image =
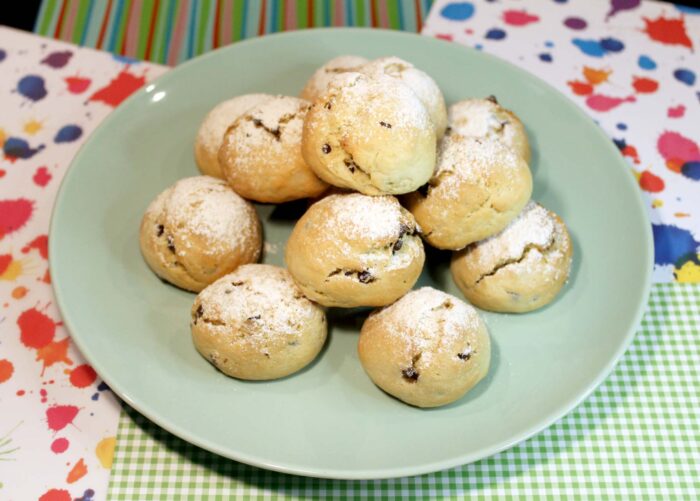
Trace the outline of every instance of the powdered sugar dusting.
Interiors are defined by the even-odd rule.
[[[216,319],[209,325],[214,329],[241,334],[235,341],[252,344],[260,348],[274,338],[285,337],[291,340],[300,335],[305,325],[310,321],[317,321],[322,311],[320,307],[304,297],[285,269],[271,265],[254,264],[240,266],[236,271],[219,279],[200,293],[198,299],[202,305],[203,319]]]
[[[303,89],[301,95],[304,99],[314,100],[324,93],[332,79],[337,75],[345,72],[358,71],[368,60],[361,56],[349,55],[343,55],[332,59],[316,70]]]
[[[328,226],[329,230],[336,233],[339,227],[350,240],[362,239],[379,240],[396,237],[401,230],[401,221],[406,218],[402,215],[401,206],[393,196],[369,196],[356,193],[349,194],[335,194],[326,197],[317,203],[330,209],[330,215],[324,223]]]
[[[205,238],[210,245],[206,250],[214,253],[243,245],[246,240],[252,237],[255,218],[252,207],[238,195],[222,180],[207,176],[199,176],[180,180],[172,188],[164,203],[163,210],[169,228],[184,230],[178,233],[183,236],[189,234]],[[179,249],[179,252],[186,252],[186,249]]]

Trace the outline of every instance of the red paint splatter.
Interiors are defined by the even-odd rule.
[[[631,158],[635,164],[639,164],[641,162],[640,161],[637,149],[634,146],[630,145],[626,145],[621,151],[621,152],[623,156]]]
[[[64,489],[50,489],[43,494],[39,499],[39,501],[71,501],[72,498],[68,491]]]
[[[79,411],[78,406],[66,405],[52,405],[46,411],[46,416],[49,430],[60,431],[68,425],[71,424],[76,417]]]
[[[9,267],[13,261],[13,258],[11,254],[2,254],[4,255],[0,255],[0,275],[4,274],[4,273]]]
[[[65,452],[69,446],[69,441],[65,438],[61,437],[54,440],[50,447],[55,454],[59,454]]]
[[[0,169],[0,178],[4,177],[6,173],[6,171],[2,169]]]
[[[681,45],[692,49],[692,41],[688,36],[686,30],[683,15],[676,19],[672,18],[666,18],[662,15],[655,19],[651,19],[643,17],[645,24],[644,32],[653,40],[668,45]]]
[[[633,86],[636,92],[641,93],[653,93],[658,90],[659,84],[656,80],[650,78],[642,77],[633,77]]]
[[[675,107],[669,107],[667,112],[667,116],[670,118],[680,118],[684,116],[686,109],[687,108],[683,105],[679,105]]]
[[[586,100],[586,104],[593,110],[603,112],[613,109],[626,102],[635,102],[636,100],[634,96],[629,96],[625,98],[619,98],[607,96],[599,94],[590,95]]]
[[[0,239],[7,235],[20,229],[25,225],[32,215],[34,204],[32,201],[22,198],[14,200],[0,200]]]
[[[659,138],[657,142],[657,148],[662,157],[667,161],[678,165],[678,172],[680,172],[680,166],[687,162],[694,161],[700,161],[700,149],[695,141],[684,136],[677,132],[665,131]]]
[[[69,345],[69,338],[64,338],[63,340],[52,342],[37,351],[37,361],[42,361],[43,365],[42,372],[42,377],[46,368],[50,367],[56,363],[63,363],[67,365],[73,365],[73,361],[69,358],[67,353]]]
[[[534,23],[539,21],[539,17],[535,15],[532,15],[523,10],[521,11],[512,9],[503,12],[503,21],[507,24],[513,26],[524,26],[529,24]]]
[[[49,284],[51,283],[50,273],[51,272],[47,269],[44,275],[41,280],[43,282]]]
[[[0,383],[3,383],[9,380],[12,376],[14,372],[14,366],[9,360],[5,359],[0,359]]]
[[[96,91],[89,99],[91,101],[100,101],[110,106],[115,107],[135,91],[139,89],[145,82],[145,77],[136,75],[129,72],[128,69],[124,69],[115,78],[110,81],[108,85]]]
[[[73,94],[81,94],[87,90],[91,83],[91,79],[77,76],[68,77],[64,78],[65,83],[66,81],[68,91]]]
[[[66,482],[70,484],[75,482],[87,474],[88,470],[84,462],[83,458],[80,458],[78,462],[74,466],[67,475]]]
[[[573,93],[580,96],[588,95],[592,94],[593,90],[593,86],[589,83],[578,81],[571,81],[567,82],[570,87]]]
[[[20,340],[27,348],[39,349],[48,345],[54,338],[57,323],[49,317],[35,308],[31,308],[21,313],[16,321],[20,329]]]
[[[438,39],[444,40],[447,41],[453,41],[453,36],[450,34],[437,34],[434,36]]]
[[[24,392],[26,391],[21,389],[16,392],[16,395],[22,397],[20,396],[24,396],[26,392]]]
[[[22,248],[22,253],[27,254],[33,249],[38,250],[42,258],[47,259],[48,257],[48,235],[39,235],[32,241]]]
[[[52,175],[48,171],[48,169],[44,166],[37,169],[33,177],[33,180],[35,184],[41,187],[45,187],[52,178]]]
[[[96,377],[96,372],[89,364],[84,364],[79,366],[72,370],[69,378],[72,385],[78,388],[84,388],[89,386],[95,381]]]
[[[662,178],[659,177],[647,170],[646,170],[641,173],[639,180],[639,183],[642,189],[648,192],[657,193],[663,191],[665,187],[665,184]]]
[[[47,401],[47,392],[45,389],[41,389],[40,391],[41,403],[46,403]]]

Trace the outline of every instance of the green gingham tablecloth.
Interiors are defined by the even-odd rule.
[[[700,495],[700,449],[700,343],[698,331],[700,324],[700,284],[656,284],[652,288],[647,310],[634,341],[616,368],[602,385],[574,411],[534,437],[506,451],[475,463],[426,475],[385,480],[351,481],[325,480],[275,473],[226,459],[184,442],[155,425],[129,407],[121,418],[109,490],[109,499],[187,499],[202,497],[223,499],[235,496],[244,499],[366,499],[423,499],[427,497],[468,495],[474,499],[562,497],[584,499],[697,499]]]

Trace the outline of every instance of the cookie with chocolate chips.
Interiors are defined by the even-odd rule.
[[[409,404],[420,407],[435,407],[450,403],[460,398],[486,376],[490,363],[490,340],[486,326],[476,310],[456,297],[429,287],[424,287],[409,293],[391,305],[371,313],[362,327],[358,344],[358,355],[365,371],[375,384],[386,392]]]
[[[307,297],[325,306],[348,307],[389,305],[412,288],[421,272],[426,257],[414,218],[391,196],[368,196],[357,193],[329,195],[314,203],[296,224],[287,243],[285,257],[287,266],[294,280]]]
[[[234,192],[225,181],[207,175],[182,179],[156,197],[146,210],[140,226],[140,247],[146,263],[160,278],[184,289],[197,292],[224,275],[231,272],[241,265],[258,261],[262,244],[262,229],[253,206]]]

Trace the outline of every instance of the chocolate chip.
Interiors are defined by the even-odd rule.
[[[392,253],[398,252],[402,247],[403,243],[403,242],[402,238],[399,238],[394,244],[392,249]]]
[[[354,162],[352,160],[346,159],[344,161],[345,166],[349,169],[351,173],[354,173],[355,171],[356,166]]]
[[[387,128],[391,129],[392,127],[393,126],[389,123],[382,121],[379,122],[381,126]]]
[[[487,100],[495,104],[498,104],[498,101],[495,95],[489,95],[489,96],[485,98]]]
[[[200,304],[197,309],[196,311],[196,315],[199,319],[200,318],[203,316],[203,306]]]
[[[460,353],[457,354],[458,358],[459,358],[462,360],[467,361],[471,358],[472,354],[471,350],[470,352]]]
[[[358,273],[358,279],[361,283],[366,284],[371,282],[374,281],[374,278],[368,271],[364,270]]]
[[[231,289],[227,289],[223,292],[225,292],[225,294],[229,294],[233,292],[232,291]]]
[[[448,126],[445,131],[445,135],[449,136],[450,135],[452,131],[452,127],[450,127]]]
[[[328,110],[331,110],[332,106],[330,102],[326,102],[324,105],[324,108]]]
[[[322,152],[325,154],[329,154],[332,150],[331,146],[329,144],[325,143],[322,147]]]
[[[162,224],[158,224],[160,225],[157,225],[157,235],[158,237],[162,236],[162,235],[164,231],[164,227]]]
[[[428,195],[429,190],[430,186],[428,182],[417,189],[417,192],[424,197],[427,197]]]
[[[247,318],[246,320],[248,321],[259,320],[261,318],[261,314],[258,314]]]
[[[244,282],[242,281],[235,281],[230,284],[234,286],[239,286],[244,284]]]
[[[404,379],[411,383],[415,383],[418,379],[419,378],[419,374],[415,369],[414,367],[410,367],[403,370],[402,371],[402,375]]]
[[[167,239],[167,247],[171,252],[175,253],[176,251],[176,249],[174,245],[174,241],[172,236],[168,234]]]

